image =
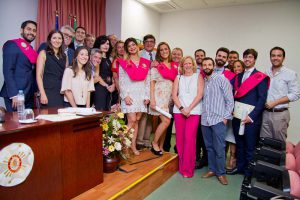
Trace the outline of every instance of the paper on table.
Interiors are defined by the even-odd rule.
[[[236,101],[235,100],[234,110],[234,114],[233,112],[234,117],[238,118],[239,119],[243,119],[243,112],[247,111],[248,115],[255,107],[254,106],[247,104]]]
[[[37,119],[41,119],[55,122],[61,121],[65,121],[75,119],[82,118],[81,116],[71,115],[62,115],[54,114],[51,114],[47,115],[39,115],[35,118]]]
[[[169,113],[160,108],[161,107],[156,106],[155,109],[155,110],[159,112],[163,115],[169,118],[172,118],[172,115]]]
[[[84,115],[88,115],[101,114],[101,112],[97,112],[95,108],[77,108],[70,107],[66,108],[58,109],[58,114],[66,115],[73,114]]]

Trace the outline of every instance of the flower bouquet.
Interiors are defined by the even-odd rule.
[[[124,114],[120,112],[114,112],[114,113],[106,115],[101,119],[101,124],[103,131],[103,154],[105,157],[112,158],[117,156],[120,155],[125,159],[127,158],[125,153],[127,149],[131,146],[131,138],[132,140],[134,130],[133,129],[129,129],[125,124],[124,118]]]

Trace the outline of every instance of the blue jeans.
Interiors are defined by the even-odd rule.
[[[221,176],[225,174],[225,145],[226,126],[222,121],[215,125],[210,126],[206,126],[202,125],[202,131],[205,144],[207,150],[208,158],[208,162],[209,170],[213,172],[218,176]]]

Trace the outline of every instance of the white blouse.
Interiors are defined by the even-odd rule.
[[[193,73],[193,75],[189,76],[179,75],[177,76],[179,80],[178,89],[178,97],[181,104],[184,108],[189,106],[193,101],[197,95],[198,85],[198,78],[199,74],[197,73]],[[191,110],[190,114],[193,115],[201,115],[202,111],[202,100]],[[173,112],[176,113],[181,113],[179,109],[178,109],[176,105],[174,105]]]

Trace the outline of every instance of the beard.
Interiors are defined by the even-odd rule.
[[[218,59],[216,60],[214,61],[216,61],[216,65],[220,67],[222,67],[227,63],[222,60]]]
[[[213,69],[205,69],[204,72],[207,76],[209,76],[213,73]]]
[[[35,38],[36,37],[32,34],[26,34],[22,33],[22,35],[23,39],[29,43],[31,43]],[[31,36],[32,36],[32,39],[28,37]]]

